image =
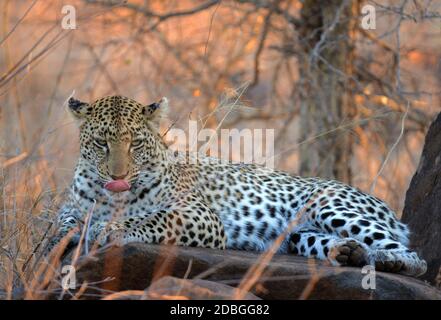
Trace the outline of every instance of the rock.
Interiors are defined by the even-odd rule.
[[[406,197],[402,220],[409,225],[411,232],[410,242],[412,248],[416,250],[428,263],[428,270],[422,279],[427,280],[434,284],[441,265],[441,112],[430,127],[426,136],[423,150],[418,168],[411,181]]]
[[[110,300],[193,300],[229,300],[234,297],[237,291],[234,287],[212,281],[197,279],[181,279],[169,276],[165,276],[154,282],[145,290],[132,290],[120,291],[106,296],[105,299]],[[243,300],[261,300],[260,298],[250,293],[245,293]]]
[[[164,293],[175,295],[177,286],[183,284],[186,288],[180,294],[192,298],[202,298],[206,297],[222,299],[229,295],[232,299],[235,292],[230,286],[236,287],[243,283],[243,279],[249,269],[266,265],[260,262],[261,254],[251,252],[228,250],[223,251],[210,249],[153,245],[135,243],[120,247],[114,247],[98,254],[93,258],[84,258],[78,266],[76,276],[78,285],[86,281],[93,285],[84,292],[81,298],[97,298],[105,290],[117,291],[132,290],[144,290],[150,286],[146,292],[160,289]],[[441,292],[419,280],[399,275],[377,272],[375,279],[376,290],[362,289],[363,274],[359,268],[335,268],[322,261],[290,255],[276,255],[268,263],[262,274],[256,269],[252,269],[251,275],[257,278],[246,281],[251,286],[245,287],[243,298],[284,299],[441,299]],[[172,278],[166,276],[191,279],[191,282]],[[247,294],[248,287],[253,295]],[[203,279],[208,281],[201,281],[192,279]],[[153,282],[162,278],[159,282]]]
[[[146,291],[146,296],[151,299],[159,299],[163,297],[186,298],[194,300],[206,299],[213,300],[228,300],[235,296],[237,289],[231,286],[217,282],[199,279],[181,279],[169,276],[165,276],[154,282]],[[247,300],[261,300],[258,297],[248,292],[246,292],[243,298]]]

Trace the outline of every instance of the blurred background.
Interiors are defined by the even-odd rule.
[[[409,1],[291,0],[168,0],[158,1],[129,0],[0,0],[0,248],[1,252],[0,285],[12,287],[17,273],[3,271],[26,270],[34,259],[32,255],[43,238],[60,192],[69,185],[78,156],[78,130],[64,105],[71,95],[89,102],[106,95],[120,94],[148,104],[164,96],[169,97],[171,112],[163,127],[164,133],[171,126],[188,130],[188,119],[197,120],[201,128],[258,128],[275,130],[274,167],[294,174],[338,179],[384,199],[400,216],[407,187],[417,167],[426,129],[441,105],[441,1],[417,0]],[[63,28],[67,16],[74,9],[76,29]],[[228,101],[240,101],[235,108],[226,108]],[[366,21],[373,8],[376,16]]]

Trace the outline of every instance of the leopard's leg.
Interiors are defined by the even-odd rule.
[[[427,270],[426,262],[418,257],[418,255],[407,248],[407,239],[408,231],[406,226],[396,219],[395,214],[389,210],[370,212],[368,208],[366,211],[342,208],[331,208],[327,208],[318,212],[309,219],[310,223],[324,232],[335,235],[343,239],[350,238],[366,245],[369,249],[368,253],[369,259],[369,263],[376,266],[377,270],[416,276],[423,274]]]
[[[389,272],[393,272],[411,276],[419,276],[423,274],[427,271],[427,264],[425,260],[419,258],[416,252],[410,250],[406,246],[399,242],[389,238],[386,238],[381,240],[375,241],[372,245],[373,250],[371,250],[370,259],[375,266],[376,270]]]
[[[64,238],[70,234],[72,230],[77,229],[69,238],[69,242],[66,248],[64,248],[65,251],[79,243],[81,227],[83,223],[80,211],[76,208],[68,205],[64,205],[59,209],[57,216],[57,231],[54,237],[50,239],[49,243],[45,249],[45,253],[50,253],[60,242]]]
[[[226,241],[226,237],[222,223],[218,217],[206,207],[203,211],[199,205],[197,210],[189,207],[167,210],[161,210],[155,213],[136,216],[120,221],[111,222],[104,228],[96,228],[97,230],[91,238],[96,237],[100,245],[107,243],[113,243],[118,245],[122,245],[133,242],[168,244],[174,244],[182,246],[188,246],[225,249]]]
[[[341,238],[335,235],[325,233],[319,230],[306,225],[297,228],[290,234],[289,243],[290,252],[299,255],[327,260],[334,266],[353,266],[360,267],[366,265],[368,262],[368,250],[367,246],[353,238]]]

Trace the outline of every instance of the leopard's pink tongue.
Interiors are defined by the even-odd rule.
[[[105,189],[106,189],[113,192],[121,192],[126,191],[130,189],[130,185],[127,181],[123,180],[115,180],[108,182],[104,185]]]

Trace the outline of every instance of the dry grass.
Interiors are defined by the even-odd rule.
[[[192,0],[181,1],[178,7],[171,1],[150,1],[151,7],[142,8],[143,1],[131,1],[131,6],[120,6],[117,1],[109,5],[97,5],[85,0],[71,0],[78,9],[78,29],[73,31],[60,29],[60,1],[19,1],[5,0],[0,5],[0,299],[43,299],[53,292],[64,298],[80,299],[87,286],[98,287],[100,283],[84,284],[76,294],[60,291],[60,251],[56,251],[47,259],[41,253],[54,231],[53,223],[64,189],[68,186],[78,154],[77,130],[65,113],[64,104],[73,91],[85,101],[109,94],[120,93],[147,103],[165,95],[170,98],[172,109],[168,125],[163,127],[164,135],[172,126],[186,128],[188,118],[198,120],[199,128],[275,128],[276,134],[275,167],[298,174],[299,146],[313,146],[316,141],[348,134],[357,137],[353,160],[353,184],[366,192],[375,185],[374,194],[387,202],[400,213],[408,183],[417,166],[425,130],[433,114],[440,110],[439,76],[436,69],[441,48],[431,40],[440,32],[424,15],[440,9],[434,5],[420,14],[407,2],[405,19],[385,7],[376,32],[360,31],[364,37],[357,44],[359,77],[365,81],[354,95],[358,116],[331,129],[312,132],[304,142],[299,139],[299,83],[297,62],[291,51],[300,43],[293,43],[296,34],[283,19],[291,14],[295,16],[301,6],[295,2],[281,14],[254,7],[251,0],[243,5],[230,2],[215,3],[196,13],[189,12],[188,8],[199,8]],[[258,283],[275,250],[270,250],[261,257],[258,264],[249,271],[241,285],[237,298]],[[94,254],[94,248],[89,248],[86,223],[82,228],[81,248],[85,245],[89,254]],[[315,275],[301,297],[306,298],[320,275]],[[140,294],[136,292],[117,293],[108,292],[110,298]],[[179,9],[180,15],[166,16],[172,9]],[[216,266],[199,277],[215,272]],[[79,261],[79,249],[74,260]],[[389,36],[377,37],[390,31]],[[392,25],[397,26],[394,30],[387,29]],[[391,84],[397,82],[399,90]]]

